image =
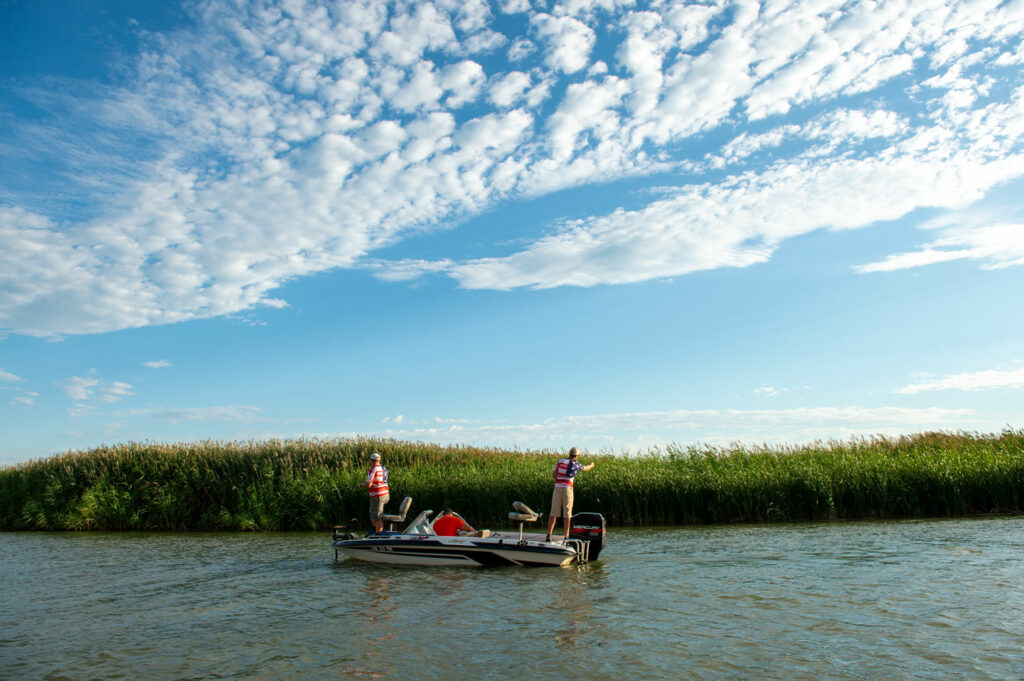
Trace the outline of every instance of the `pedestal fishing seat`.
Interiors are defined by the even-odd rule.
[[[392,532],[394,523],[403,522],[411,505],[412,497],[405,497],[399,507],[397,514],[383,514],[381,517],[382,521],[388,523],[388,530]]]
[[[519,531],[519,540],[522,541],[523,537],[523,524],[526,522],[535,522],[540,518],[541,514],[537,513],[521,502],[513,502],[514,511],[508,514],[508,519],[520,522]]]

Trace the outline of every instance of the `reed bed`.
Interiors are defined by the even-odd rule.
[[[552,486],[551,471],[561,452],[505,450],[369,439],[246,442],[128,443],[82,451],[0,468],[0,530],[322,530],[357,517],[360,528],[368,526],[366,491],[358,485],[365,479],[370,452],[379,451],[389,472],[393,510],[404,495],[414,498],[411,514],[450,505],[477,526],[505,527],[512,500],[521,500],[546,514]],[[582,462],[597,461],[595,469],[579,475],[575,509],[600,511],[612,525],[682,524],[959,516],[1024,512],[1024,430],[1006,430],[999,434],[930,433],[894,438],[880,437],[788,447],[669,447],[638,455],[581,455]]]

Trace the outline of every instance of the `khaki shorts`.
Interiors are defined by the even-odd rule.
[[[571,519],[574,496],[574,491],[572,487],[568,487],[556,486],[553,491],[551,510],[549,517],[554,518],[565,517]]]
[[[390,494],[384,494],[384,495],[370,498],[369,509],[370,517],[371,521],[380,520],[383,514],[384,507],[390,498]]]

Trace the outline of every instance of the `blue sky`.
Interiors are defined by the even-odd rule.
[[[372,436],[488,446],[634,452],[671,444],[789,443],[938,429],[989,432],[1022,425],[1024,300],[1024,1],[631,2],[627,0],[371,2],[8,2],[0,10],[0,463],[115,442]]]

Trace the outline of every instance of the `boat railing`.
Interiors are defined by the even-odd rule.
[[[579,539],[566,539],[562,542],[565,547],[573,548],[576,551],[578,563],[589,563],[589,553],[590,541]]]

